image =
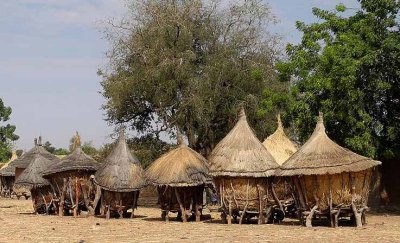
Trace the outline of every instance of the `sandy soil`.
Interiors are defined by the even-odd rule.
[[[207,209],[205,213],[210,218],[200,223],[191,222],[184,224],[180,222],[173,222],[165,223],[160,220],[160,211],[155,208],[138,208],[135,219],[115,219],[107,220],[95,217],[80,218],[36,215],[32,214],[31,201],[0,198],[0,242],[176,242],[251,242],[297,242],[301,241],[308,242],[324,242],[328,241],[343,242],[400,242],[400,216],[379,214],[368,214],[368,225],[361,229],[357,229],[353,227],[340,227],[336,229],[325,227],[304,228],[298,225],[296,221],[288,221],[281,225],[258,225],[254,224],[240,225],[221,225],[218,213],[209,213]]]

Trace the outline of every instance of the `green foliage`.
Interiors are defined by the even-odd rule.
[[[389,0],[360,0],[361,9],[343,17],[340,12],[354,11],[340,5],[335,9],[339,12],[313,8],[313,14],[321,20],[307,25],[298,21],[296,25],[299,31],[304,33],[300,44],[287,46],[288,61],[280,63],[278,67],[281,81],[290,81],[294,84],[290,92],[291,98],[284,94],[276,94],[266,91],[266,98],[263,102],[264,109],[270,109],[283,101],[283,108],[290,116],[293,125],[299,129],[299,138],[303,141],[308,138],[315,124],[315,118],[319,111],[324,112],[327,129],[329,136],[339,143],[357,152],[371,157],[388,158],[400,155],[400,64],[399,1]]]
[[[8,161],[11,157],[12,153],[11,152],[11,148],[12,142],[17,140],[20,137],[15,134],[14,133],[16,129],[17,128],[13,125],[7,123],[7,122],[10,118],[11,112],[12,114],[12,110],[10,107],[6,107],[3,102],[1,98],[0,99],[0,162],[4,162]]]
[[[91,141],[87,142],[84,142],[82,146],[81,147],[82,151],[88,155],[90,156],[94,156],[98,154],[98,150],[93,146]]]
[[[195,0],[191,1],[157,1],[140,0],[131,2],[130,15],[122,23],[114,24],[105,34],[113,46],[107,56],[111,59],[107,70],[98,71],[102,77],[103,95],[106,99],[105,109],[107,113],[108,121],[116,124],[127,123],[135,130],[144,135],[154,133],[158,137],[162,131],[174,135],[176,127],[186,135],[190,146],[204,154],[208,154],[215,145],[233,126],[238,108],[241,104],[245,106],[249,120],[261,136],[265,135],[265,121],[257,118],[258,105],[264,89],[282,85],[275,81],[275,72],[272,66],[278,55],[276,48],[278,38],[266,30],[275,20],[268,7],[259,0],[240,1],[226,5],[218,1]]]
[[[44,148],[50,153],[55,154],[56,148],[53,146],[52,145],[49,141],[47,141],[43,144],[43,148]]]
[[[55,149],[54,154],[57,155],[67,155],[69,154],[69,150],[62,148],[57,148],[59,149]]]

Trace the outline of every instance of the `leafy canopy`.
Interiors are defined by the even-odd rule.
[[[239,105],[244,104],[250,121],[256,126],[257,131],[264,131],[264,122],[256,123],[256,113],[263,91],[267,86],[284,85],[276,82],[273,64],[277,57],[278,38],[266,30],[275,21],[269,7],[259,0],[238,1],[227,5],[221,1],[195,0],[191,1],[179,0],[139,0],[131,2],[128,16],[120,23],[111,23],[106,35],[112,47],[108,53],[109,65],[105,70],[100,70],[99,74],[103,76],[102,87],[106,102],[104,106],[108,121],[116,124],[127,123],[135,130],[144,134],[153,133],[158,137],[162,131],[174,135],[176,127],[188,137],[189,145],[204,154],[208,154],[213,147],[229,130],[233,125]]]
[[[16,129],[16,127],[15,126],[8,123],[6,122],[9,121],[12,110],[10,107],[5,106],[1,98],[0,99],[0,162],[4,162],[11,158],[12,153],[11,152],[12,147],[12,142],[17,140],[20,137],[14,133]]]
[[[314,127],[316,114],[320,111],[324,112],[327,130],[331,138],[343,145],[359,153],[372,157],[385,158],[389,159],[400,155],[400,38],[399,13],[400,3],[396,0],[360,0],[360,9],[348,9],[343,5],[336,6],[336,11],[327,11],[313,7],[313,14],[321,20],[316,23],[307,24],[300,22],[296,23],[297,29],[303,33],[301,43],[287,46],[288,60],[277,65],[282,82],[289,82],[293,84],[290,95],[282,93],[266,93],[262,103],[264,112],[278,107],[286,111],[286,121],[291,120],[298,131],[300,141],[306,140]]]

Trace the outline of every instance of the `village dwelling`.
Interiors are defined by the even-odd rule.
[[[121,218],[128,214],[128,210],[131,210],[130,218],[134,217],[134,209],[137,208],[137,203],[140,189],[146,185],[143,169],[138,159],[130,151],[126,142],[124,132],[121,131],[116,145],[112,151],[101,165],[94,176],[96,184],[100,187],[101,193],[101,214],[104,215],[105,213],[108,220],[113,212],[118,213],[120,218]]]
[[[95,214],[94,209],[94,201],[96,193],[96,187],[90,178],[96,171],[99,166],[98,162],[83,152],[81,146],[80,137],[77,132],[74,138],[73,150],[72,153],[62,158],[60,162],[52,165],[44,174],[45,178],[49,179],[57,199],[57,208],[59,216],[63,216],[72,212],[74,216],[79,215],[81,211],[86,211],[93,215]]]
[[[367,203],[369,191],[370,180],[372,173],[374,167],[381,164],[381,162],[364,157],[338,145],[329,138],[326,133],[323,121],[323,115],[320,113],[318,122],[312,135],[306,143],[292,156],[281,166],[280,176],[290,177],[292,185],[295,189],[295,199],[300,215],[301,222],[311,228],[315,216],[325,217],[331,221],[331,226],[334,227],[338,226],[338,219],[344,217],[349,218],[357,227],[361,227],[365,222],[365,213],[368,208]]]
[[[293,142],[286,136],[282,123],[280,115],[278,113],[277,120],[278,125],[276,131],[265,140],[263,144],[274,158],[277,163],[281,165],[295,153],[298,149],[298,145]],[[275,177],[272,183],[273,188],[277,195],[280,200],[279,206],[281,210],[279,211],[275,211],[274,220],[281,221],[286,216],[297,217],[297,212],[295,202],[293,196],[293,189],[290,183],[287,182],[286,178],[280,177]]]
[[[201,219],[203,204],[203,194],[205,185],[209,179],[208,174],[208,167],[206,159],[194,150],[185,145],[182,136],[178,133],[177,138],[178,142],[178,146],[174,149],[163,155],[152,163],[146,171],[147,181],[157,187],[159,199],[159,203],[161,208],[161,216],[164,221],[169,221],[169,213],[173,212],[177,213],[177,219],[186,222],[193,217],[198,223]]]
[[[35,139],[35,144],[33,148],[11,163],[9,165],[14,167],[15,173],[15,180],[19,179],[18,178],[22,173],[29,165],[33,160],[35,154],[39,154],[45,158],[55,163],[59,162],[59,159],[54,155],[47,151],[42,145],[42,139],[40,136],[39,139]],[[29,197],[30,193],[30,188],[24,188],[23,186],[19,186],[18,188],[13,187],[13,190],[17,197],[18,198],[22,196]]]
[[[250,220],[253,216],[257,216],[259,224],[265,223],[265,218],[269,219],[279,202],[271,183],[276,171],[280,166],[254,134],[248,123],[243,109],[241,109],[238,121],[231,131],[216,146],[209,157],[209,162],[210,174],[213,178],[217,190],[220,198],[222,212],[221,216],[224,223],[232,224],[232,218],[236,223],[238,216],[240,225],[245,220]]]
[[[39,153],[35,153],[30,156],[31,159],[29,164],[23,171],[16,180],[14,186],[15,190],[16,189],[22,188],[30,190],[30,193],[35,213],[40,214],[49,214],[55,211],[53,200],[52,190],[49,181],[42,177],[42,173],[47,170],[54,162],[46,158]]]
[[[15,150],[14,152],[13,150],[11,159],[3,165],[0,170],[0,197],[6,197],[10,198],[13,192],[13,188],[15,180],[15,168],[11,167],[7,167],[9,166],[11,162],[18,158],[18,157]]]

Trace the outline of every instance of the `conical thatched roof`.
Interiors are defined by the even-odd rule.
[[[99,163],[91,157],[86,154],[82,151],[81,147],[77,147],[72,153],[68,155],[61,159],[61,161],[55,164],[48,169],[44,174],[46,176],[57,173],[71,171],[82,171],[95,172],[99,166]]]
[[[41,138],[39,138],[39,143],[37,143],[35,138],[35,144],[34,148],[23,154],[23,155],[12,162],[3,170],[0,170],[0,176],[15,176],[15,168],[27,168],[30,163],[33,159],[35,155],[35,154],[39,154],[46,158],[46,159],[50,160],[54,162],[59,162],[59,159],[54,155],[50,153],[42,146],[40,142]]]
[[[281,166],[280,175],[285,176],[300,175],[323,174],[335,174],[345,172],[355,172],[364,170],[381,164],[381,162],[373,160],[355,153],[338,145],[329,138],[325,132],[325,128],[323,122],[323,116],[320,112],[319,120],[312,135],[306,143],[290,158]]]
[[[264,141],[263,144],[271,154],[279,165],[281,165],[291,156],[297,151],[298,147],[298,146],[289,139],[286,135],[283,128],[280,116],[280,114],[278,114],[278,125],[277,130]]]
[[[16,188],[21,187],[26,187],[30,188],[46,186],[46,185],[50,185],[48,181],[42,177],[44,171],[48,169],[48,167],[52,165],[54,162],[46,158],[40,154],[36,153],[32,155],[30,164],[28,166],[21,174],[17,179],[15,182],[15,186]]]
[[[121,132],[116,146],[110,154],[101,165],[97,171],[95,175],[95,182],[101,187],[106,190],[112,191],[123,192],[135,191],[141,189],[145,184],[144,173],[141,165],[138,159],[130,152],[128,147],[126,143],[125,136],[123,132]]]
[[[197,152],[185,145],[181,136],[178,133],[178,147],[163,155],[152,163],[146,172],[147,181],[155,185],[166,185],[174,187],[195,186],[204,184],[209,180],[207,160]]]
[[[279,167],[272,156],[254,134],[247,122],[243,108],[239,115],[239,120],[232,130],[226,135],[226,137],[219,142],[212,152],[209,158],[209,162],[210,174],[213,176],[229,176],[236,177],[240,176],[247,177],[265,177],[272,176]]]

